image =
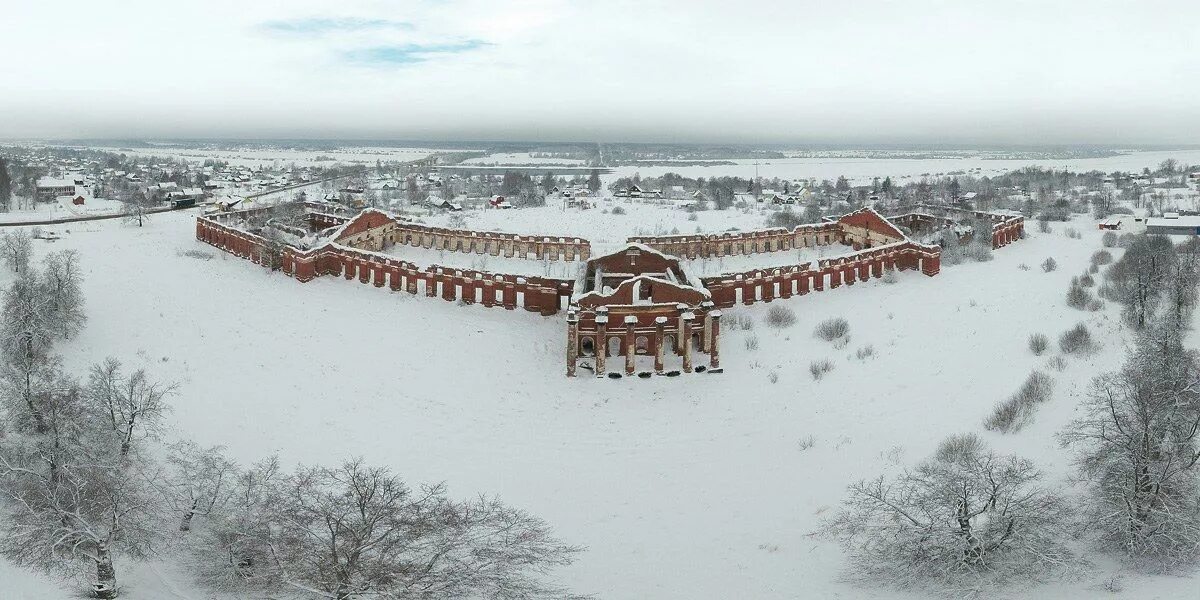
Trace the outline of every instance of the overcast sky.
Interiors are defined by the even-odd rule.
[[[805,142],[1098,143],[1200,143],[1200,2],[1076,1],[778,1],[333,0],[10,0],[0,5],[0,137],[240,137],[793,143]]]

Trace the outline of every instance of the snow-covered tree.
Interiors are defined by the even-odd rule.
[[[1122,257],[1107,270],[1106,276],[1113,285],[1115,296],[1124,305],[1124,315],[1129,323],[1138,328],[1145,327],[1154,316],[1162,301],[1162,292],[1170,276],[1174,263],[1177,259],[1174,246],[1165,236],[1149,235],[1134,236],[1133,241]]]
[[[56,335],[67,338],[77,333],[87,318],[83,308],[82,279],[78,253],[73,250],[63,250],[50,253],[45,257],[42,281],[47,307],[49,322]]]
[[[1182,345],[1180,332],[1169,320],[1151,325],[1140,335],[1136,348],[1120,371],[1096,377],[1084,406],[1086,413],[1060,433],[1060,441],[1076,450],[1079,473],[1092,485],[1087,520],[1097,529],[1101,539],[1115,549],[1156,566],[1171,566],[1196,559],[1200,552],[1200,501],[1197,497],[1200,454],[1200,356]]]
[[[223,447],[204,448],[189,440],[183,440],[171,445],[164,460],[163,471],[157,480],[167,502],[179,515],[179,531],[190,532],[194,518],[198,515],[210,515],[226,506],[232,497],[239,475],[238,466],[225,456]]]
[[[135,557],[143,556],[157,535],[154,499],[148,494],[137,461],[120,461],[114,444],[97,430],[95,416],[74,382],[64,376],[59,384],[38,394],[45,426],[41,432],[11,436],[0,449],[0,492],[11,500],[0,543],[0,553],[15,563],[54,572],[73,573],[81,560],[91,565],[95,573],[94,596],[113,599],[118,591],[113,555],[118,551]]]
[[[45,288],[37,274],[27,271],[11,283],[4,293],[1,319],[0,336],[6,355],[45,356],[53,342],[58,325],[54,323],[50,303],[46,295]]]
[[[143,193],[137,190],[132,190],[127,193],[122,194],[120,198],[122,205],[122,211],[123,219],[126,223],[135,224],[141,228],[149,219],[150,214],[149,209],[153,204],[153,200],[149,198]]]
[[[161,426],[162,418],[169,409],[166,398],[175,392],[177,386],[154,381],[141,368],[128,375],[122,374],[120,362],[113,358],[107,358],[104,362],[93,366],[85,392],[87,398],[105,421],[105,428],[116,438],[122,458],[128,456],[134,442],[157,434]]]
[[[212,543],[203,554],[206,579],[243,589],[253,588],[302,590],[336,600],[358,597],[447,599],[469,597],[512,598],[566,597],[565,591],[542,582],[538,576],[550,567],[569,563],[577,549],[556,541],[543,521],[487,497],[462,502],[449,499],[441,485],[412,489],[386,469],[368,467],[357,459],[335,468],[305,467],[283,477],[273,461],[255,468],[253,477],[243,479],[225,519],[213,519],[208,536]]]
[[[32,243],[30,235],[23,228],[4,232],[0,237],[0,255],[7,267],[16,273],[22,273],[28,270],[32,251]]]
[[[883,477],[851,484],[848,497],[838,513],[826,523],[824,533],[841,542],[850,554],[850,577],[869,583],[909,587],[936,587],[963,592],[981,586],[995,585],[1014,578],[1039,578],[1071,567],[1076,561],[1066,542],[1070,511],[1063,499],[1041,485],[1041,474],[1029,460],[990,451],[974,434],[950,437],[940,445],[933,457],[891,479]]]

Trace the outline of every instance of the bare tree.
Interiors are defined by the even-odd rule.
[[[143,556],[156,536],[153,515],[154,505],[135,479],[115,463],[115,457],[88,452],[87,444],[53,455],[54,471],[46,467],[47,457],[45,451],[15,452],[10,449],[0,455],[0,489],[13,501],[5,534],[0,537],[0,552],[17,564],[36,567],[49,571],[70,571],[75,561],[84,560],[94,565],[96,581],[92,590],[97,598],[115,598],[118,592],[113,552],[121,551],[133,556]]]
[[[0,327],[0,339],[3,343],[6,357],[22,355],[28,357],[43,356],[47,354],[55,336],[56,327],[45,287],[35,273],[26,271],[12,283],[4,293],[3,302],[2,327]]]
[[[383,598],[457,598],[479,596],[495,598],[567,597],[563,590],[541,582],[538,576],[553,566],[567,564],[578,549],[556,541],[543,521],[489,498],[460,502],[447,499],[444,486],[427,486],[414,491],[386,469],[367,467],[358,459],[334,468],[301,468],[286,477],[269,468],[257,478],[259,488],[245,495],[248,512],[232,511],[229,521],[214,524],[214,542],[207,559],[208,578],[237,583],[240,587],[291,588],[338,600],[368,595]]]
[[[57,335],[68,338],[78,332],[87,318],[83,310],[82,279],[78,253],[72,249],[49,253],[46,257],[43,278],[44,292],[47,304],[48,321],[52,329]]]
[[[28,269],[32,252],[32,242],[29,234],[24,229],[17,229],[6,232],[0,236],[0,255],[3,259],[5,264],[16,273],[23,273]]]
[[[92,367],[86,391],[87,397],[105,421],[108,429],[118,439],[121,457],[127,457],[135,440],[156,435],[161,425],[162,418],[169,409],[165,398],[176,391],[176,384],[165,384],[151,380],[144,370],[140,369],[126,376],[122,374],[120,362],[113,358],[108,358],[103,362]]]
[[[122,209],[123,220],[127,223],[134,224],[141,228],[149,219],[149,210],[152,205],[152,201],[145,196],[141,191],[135,190],[131,190],[121,195]]]
[[[1200,551],[1200,501],[1197,497],[1197,462],[1200,458],[1197,436],[1200,429],[1200,358],[1195,351],[1184,349],[1178,330],[1169,321],[1151,326],[1140,337],[1136,348],[1120,371],[1095,378],[1085,406],[1086,414],[1060,433],[1061,442],[1076,449],[1080,475],[1092,485],[1087,519],[1097,527],[1102,541],[1136,559],[1167,567],[1195,559]]]
[[[870,583],[915,587],[940,587],[964,592],[977,586],[995,585],[1013,577],[1036,578],[1069,569],[1077,560],[1065,543],[1069,519],[1069,507],[1055,494],[1039,485],[1042,476],[1030,461],[1013,456],[999,455],[987,449],[974,434],[948,438],[930,459],[890,480],[882,477],[850,485],[850,495],[837,515],[828,521],[823,532],[842,543],[850,553],[851,577]]]
[[[1116,297],[1125,307],[1124,312],[1126,319],[1137,328],[1145,327],[1161,304],[1163,290],[1177,259],[1174,247],[1164,236],[1138,235],[1121,258],[1107,270],[1106,276],[1113,285]]]
[[[218,446],[203,448],[188,439],[170,445],[164,461],[164,471],[155,478],[167,502],[180,516],[179,531],[190,532],[194,518],[198,515],[209,515],[224,508],[232,498],[239,474],[237,466],[224,455],[224,449]]]

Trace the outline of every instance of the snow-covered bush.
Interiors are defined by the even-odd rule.
[[[1085,324],[1081,322],[1071,329],[1063,333],[1059,339],[1059,348],[1065,354],[1083,354],[1090,353],[1095,347],[1090,331]]]
[[[1093,277],[1088,272],[1078,278],[1078,282],[1080,286],[1087,287],[1092,287],[1095,285],[1095,281]]]
[[[986,243],[972,243],[965,248],[963,254],[967,257],[978,262],[985,262],[993,259],[993,253],[990,244]]]
[[[790,308],[777,304],[771,307],[768,311],[764,322],[769,326],[777,329],[791,327],[796,322],[796,315]]]
[[[1079,231],[1074,228],[1069,227],[1064,232],[1066,236],[1071,239],[1079,239],[1082,237]]]
[[[1101,300],[1093,299],[1087,304],[1086,309],[1090,312],[1098,312],[1104,308],[1104,304]]]
[[[849,485],[849,495],[835,515],[823,524],[822,533],[840,542],[849,555],[847,577],[869,585],[885,585],[890,589],[930,589],[958,597],[984,597],[983,590],[1018,581],[1043,580],[1075,568],[1076,559],[1069,547],[1070,506],[1042,485],[1042,475],[1029,459],[994,453],[976,436],[972,434],[947,438],[932,457],[890,479],[883,476]]]
[[[1049,224],[1049,219],[1039,217],[1037,220],[1037,226],[1039,233],[1051,233],[1052,230]]]
[[[626,213],[625,209],[619,206],[616,206],[611,209],[610,214],[615,215],[625,215]]]
[[[179,256],[187,257],[202,260],[212,260],[216,256],[212,253],[194,249],[177,252]]]
[[[1025,263],[1021,263],[1018,265],[1018,269],[1024,271],[1029,271],[1030,267]]]
[[[1113,258],[1111,252],[1104,250],[1098,250],[1092,254],[1090,260],[1092,265],[1106,265],[1112,262]]]
[[[855,355],[857,359],[862,360],[875,356],[875,348],[871,345],[866,345],[856,350]]]
[[[1051,272],[1057,269],[1057,262],[1053,257],[1049,257],[1041,264],[1041,268],[1042,268],[1044,272]]]
[[[768,379],[770,383],[774,384],[778,382],[779,377],[777,371],[772,371],[768,373]]]
[[[811,361],[809,368],[810,374],[815,382],[823,379],[824,375],[833,370],[834,365],[829,359],[823,359],[818,361]]]
[[[1115,232],[1110,230],[1105,232],[1102,236],[1102,245],[1107,248],[1112,248],[1117,246],[1118,242],[1118,236]]]
[[[886,271],[882,278],[882,281],[887,284],[892,284],[897,283],[899,279],[897,273],[896,269],[892,269]]]
[[[752,335],[745,338],[744,342],[746,350],[751,351],[757,350],[759,346],[759,341],[756,335]]]
[[[1090,292],[1080,284],[1079,278],[1073,278],[1066,297],[1067,305],[1080,310],[1084,310],[1093,299]]]
[[[1052,378],[1040,371],[1033,371],[1019,390],[1006,400],[998,404],[991,415],[984,422],[985,428],[1006,433],[1019,431],[1023,427],[1030,422],[1038,404],[1049,400],[1052,387]]]
[[[838,317],[824,320],[817,325],[814,331],[814,335],[823,340],[831,342],[840,338],[848,337],[849,325],[846,319]]]
[[[1028,344],[1031,351],[1034,355],[1039,356],[1043,354],[1048,347],[1049,343],[1048,337],[1040,333],[1035,333],[1030,336]]]

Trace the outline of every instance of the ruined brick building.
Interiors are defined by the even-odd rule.
[[[630,238],[625,246],[595,257],[590,241],[575,237],[527,235],[431,227],[372,208],[350,215],[336,205],[308,202],[298,206],[305,227],[270,226],[271,207],[197,217],[196,238],[237,255],[280,270],[302,283],[321,276],[337,276],[396,291],[487,307],[520,308],[547,316],[566,311],[566,374],[574,377],[581,368],[609,376],[720,372],[719,354],[722,310],[817,292],[882,277],[889,270],[917,270],[932,277],[940,272],[940,247],[915,242],[900,228],[947,228],[955,218],[914,212],[889,219],[868,208],[792,229],[777,228],[706,235],[641,236]],[[992,247],[999,248],[1019,238],[1024,228],[1021,217],[973,212],[962,217],[992,222]],[[692,274],[689,261],[738,256],[756,267],[701,277]],[[561,276],[546,275],[546,264],[559,264]],[[431,249],[442,264],[429,264]],[[823,252],[809,256],[806,252],[820,247]]]

